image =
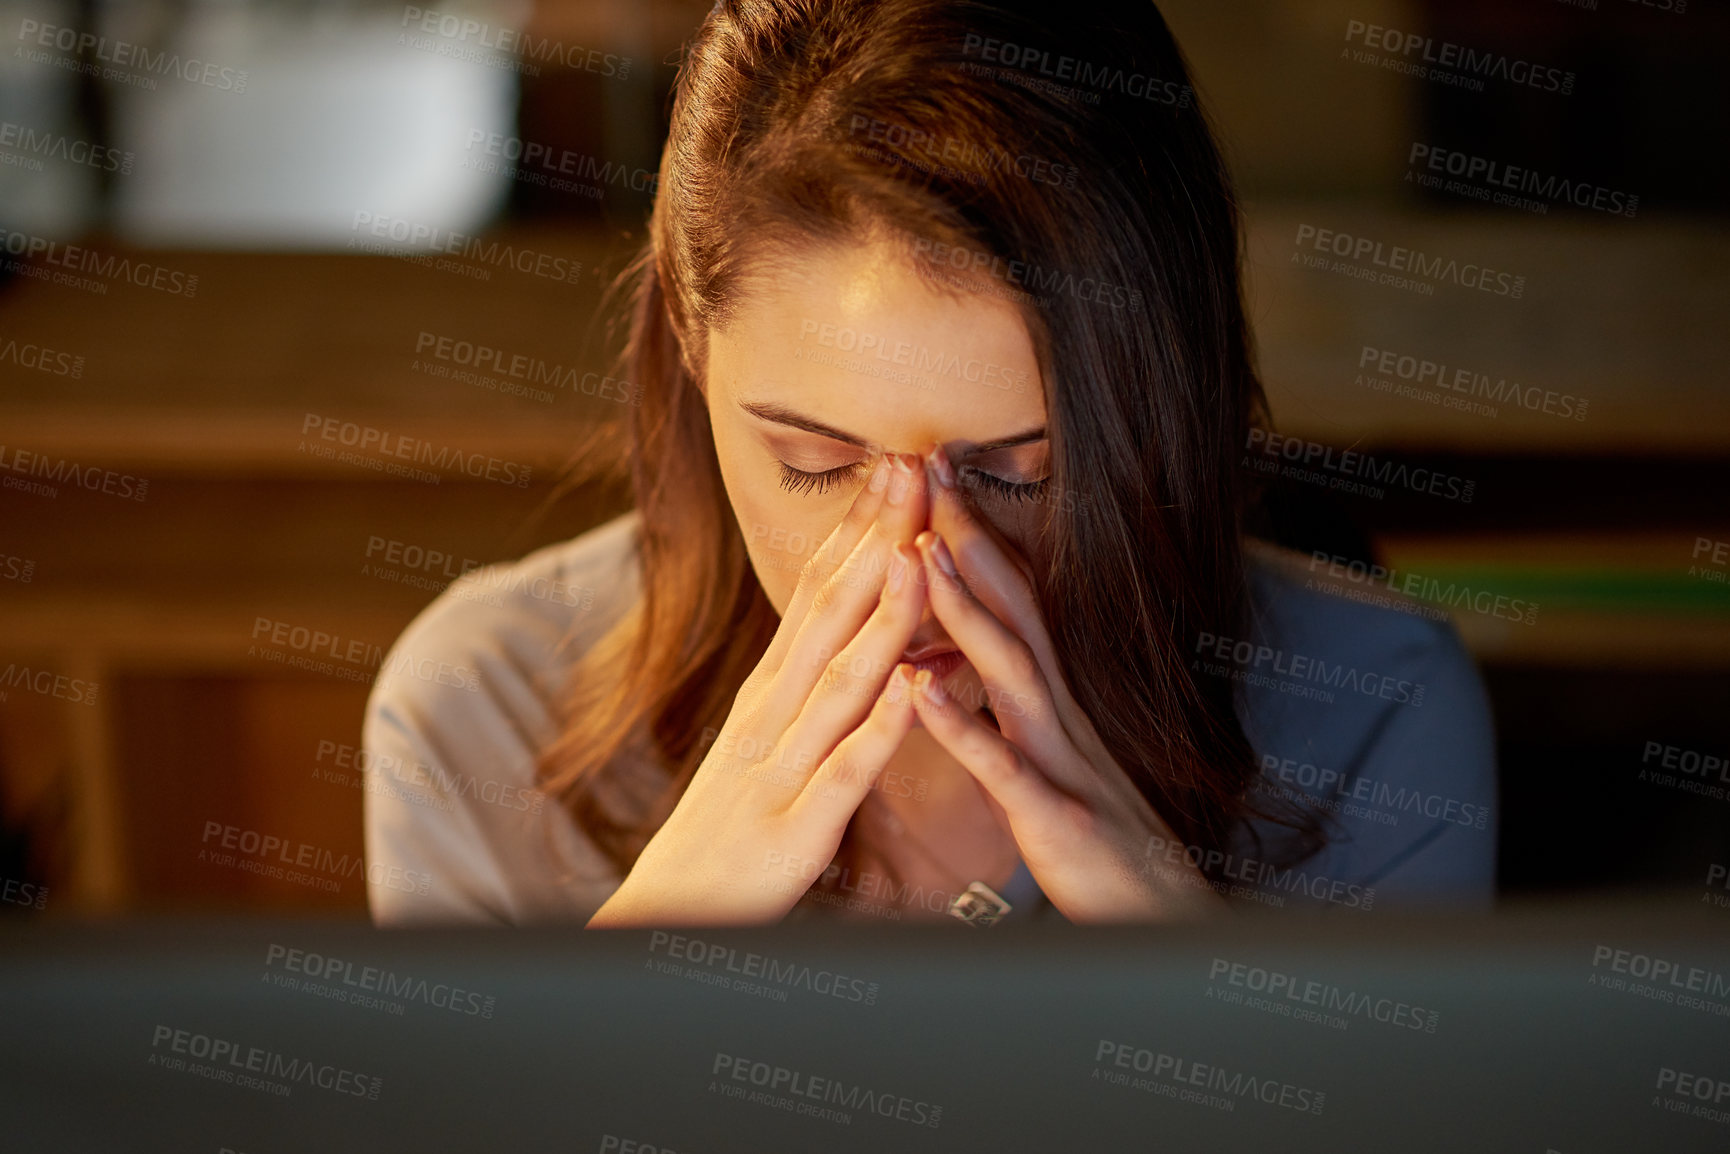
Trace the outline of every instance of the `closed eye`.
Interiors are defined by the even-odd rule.
[[[1007,501],[1031,501],[1039,499],[1046,491],[1050,483],[1050,476],[1035,482],[1023,483],[1012,482],[985,472],[975,467],[964,465],[957,470],[960,480],[977,491]]]
[[[1032,501],[1039,499],[1049,487],[1050,477],[1027,483],[1012,482],[971,466],[962,466],[958,471],[959,479],[976,492],[1009,502]],[[780,484],[783,489],[800,494],[823,494],[854,479],[866,463],[854,463],[827,470],[815,472],[797,469],[785,462],[780,462]]]
[[[797,469],[784,462],[780,462],[780,484],[782,488],[795,493],[824,493],[852,479],[864,466],[863,461],[819,472],[813,472]]]

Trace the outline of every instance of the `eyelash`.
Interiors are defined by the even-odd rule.
[[[848,480],[862,469],[862,464],[857,463],[819,472],[809,472],[795,468],[781,461],[781,487],[789,491],[799,493],[824,493]]]
[[[844,483],[858,474],[864,468],[861,462],[820,472],[808,472],[780,462],[781,487],[791,492],[822,494]],[[999,499],[1012,502],[1037,500],[1049,487],[1049,477],[1033,483],[1011,482],[965,465],[959,472],[962,483],[971,485]]]

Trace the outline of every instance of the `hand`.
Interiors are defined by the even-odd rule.
[[[909,544],[928,516],[927,484],[917,456],[882,458],[844,519],[803,568],[794,595],[761,661],[744,682],[726,721],[673,811],[646,846],[623,883],[587,924],[592,928],[644,925],[774,922],[783,917],[831,862],[853,814],[914,722],[910,666],[900,662],[926,606],[918,553]]]
[[[940,683],[921,670],[914,682],[914,704],[925,727],[998,804],[1033,878],[1062,914],[1072,922],[1138,921],[1216,914],[1228,908],[1188,859],[1174,866],[1148,853],[1151,846],[1176,844],[1179,840],[1110,754],[1066,685],[1034,591],[1030,568],[986,523],[975,517],[955,486],[955,472],[940,445],[927,456],[933,527],[917,536],[932,611],[981,678],[999,729],[946,696]]]

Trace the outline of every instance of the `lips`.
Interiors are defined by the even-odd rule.
[[[964,655],[952,646],[926,646],[915,652],[904,654],[902,660],[911,664],[917,669],[929,670],[934,678],[942,679],[959,667],[965,660]]]

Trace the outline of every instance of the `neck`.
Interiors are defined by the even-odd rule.
[[[957,893],[976,879],[998,889],[1007,883],[1021,860],[1001,807],[986,794],[973,777],[921,727],[909,733],[860,808],[866,814],[866,842],[870,851],[900,878]]]

